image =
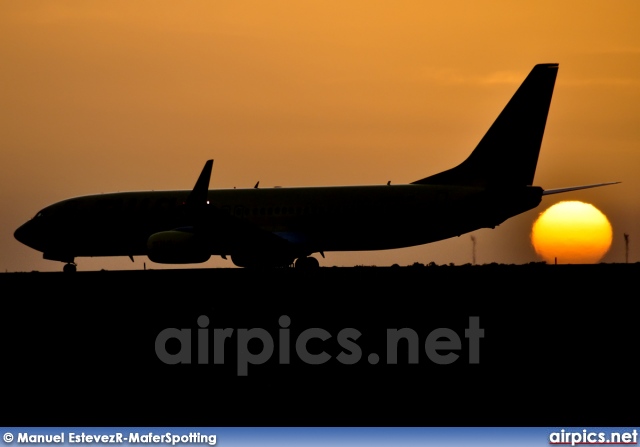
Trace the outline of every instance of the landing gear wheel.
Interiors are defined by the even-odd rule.
[[[313,257],[301,257],[296,260],[295,264],[295,268],[310,270],[311,269],[315,269],[319,267],[319,263],[317,259]]]
[[[63,268],[63,272],[68,273],[72,273],[76,272],[76,264],[71,263],[67,263]]]

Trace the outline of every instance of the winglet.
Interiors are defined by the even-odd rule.
[[[212,171],[213,160],[211,159],[206,162],[202,171],[193,189],[186,200],[186,204],[191,205],[202,205],[206,204],[211,173]]]

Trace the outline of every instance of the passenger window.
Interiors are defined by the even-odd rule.
[[[162,211],[166,211],[169,207],[169,199],[167,198],[159,198],[155,206],[156,209]]]
[[[114,198],[116,199],[112,199],[110,209],[113,210],[118,210],[118,211],[122,209],[123,203],[122,198]]]
[[[125,209],[128,210],[135,210],[136,208],[137,203],[137,199],[133,198],[129,198],[125,203]]]

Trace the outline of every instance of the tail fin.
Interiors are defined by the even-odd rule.
[[[412,184],[431,184],[477,186],[528,186],[532,185],[558,69],[558,63],[537,64],[532,70],[469,157],[459,165],[451,169],[414,182]]]

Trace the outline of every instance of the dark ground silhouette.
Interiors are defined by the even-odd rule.
[[[434,266],[327,268],[314,271],[218,269],[58,273],[1,273],[3,354],[2,377],[5,402],[4,425],[157,426],[175,425],[236,426],[533,426],[638,425],[637,413],[626,409],[640,398],[637,384],[638,324],[636,309],[640,263],[635,264]],[[239,376],[238,351],[241,329],[262,328],[274,341],[274,352],[264,364],[248,364],[247,376]],[[168,354],[186,353],[192,364],[164,364],[154,350],[156,338],[165,328],[191,329],[192,350],[183,352],[174,338],[164,346]],[[410,365],[408,344],[398,344],[398,364],[386,364],[386,329],[411,329],[419,336],[418,362]],[[461,348],[436,351],[432,358],[452,353],[459,355],[451,364],[437,364],[425,354],[426,336],[440,327],[458,335]],[[303,362],[296,350],[296,339],[309,328],[323,328],[331,337],[325,340],[313,339],[306,344],[309,354],[325,353],[331,358],[318,366]],[[477,316],[484,335],[478,346],[479,363],[470,363],[470,338],[464,337],[471,318]],[[214,329],[235,329],[225,345],[224,364],[214,364]],[[208,362],[198,362],[198,329],[207,328]],[[290,364],[280,364],[282,325],[288,329]],[[362,335],[350,345],[337,336],[344,328],[356,328]],[[341,364],[339,354],[355,359],[354,342],[363,355],[355,364]],[[248,351],[259,355],[263,346],[258,339],[248,343]],[[378,364],[369,363],[371,352],[378,354]],[[280,324],[286,314],[289,324]]]

